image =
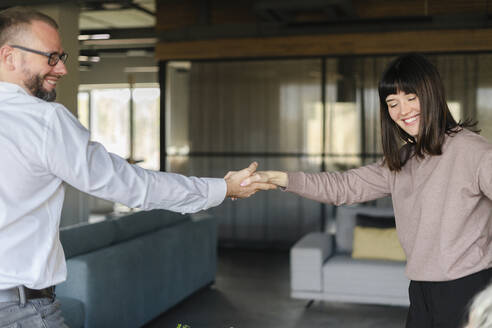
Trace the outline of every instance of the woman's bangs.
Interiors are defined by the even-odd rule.
[[[381,101],[385,103],[387,96],[394,94],[398,94],[399,92],[403,92],[406,94],[417,94],[416,89],[414,84],[407,79],[400,77],[396,77],[393,79],[385,79],[380,82],[379,89],[379,93]]]
[[[417,94],[418,79],[415,72],[410,69],[406,69],[406,67],[403,63],[399,62],[386,71],[381,80],[379,84],[379,93],[381,101],[384,103],[387,96],[393,94],[397,94],[401,91],[407,94],[414,93],[412,94]]]

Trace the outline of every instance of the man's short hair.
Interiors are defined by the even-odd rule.
[[[16,6],[0,11],[0,47],[6,44],[26,30],[27,27],[34,21],[41,21],[51,26],[57,30],[59,29],[58,25],[54,19],[40,12],[30,8]]]

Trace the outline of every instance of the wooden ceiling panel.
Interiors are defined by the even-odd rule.
[[[449,15],[470,14],[474,13],[479,14],[483,14],[487,13],[487,0],[428,0],[428,15]]]
[[[198,59],[311,56],[328,55],[393,54],[412,51],[431,52],[482,51],[492,51],[492,22],[487,15],[491,10],[487,0],[352,0],[342,4],[347,5],[351,14],[338,13],[339,17],[330,17],[338,12],[329,6],[334,1],[304,0],[301,7],[297,2],[280,3],[269,0],[234,1],[211,0],[204,5],[197,0],[159,0],[158,5],[158,29],[189,27],[189,31],[199,31],[194,38],[183,39],[179,36],[160,42],[157,48],[157,57],[162,60],[175,59]],[[250,29],[243,29],[234,34],[235,24],[249,24]],[[208,25],[197,25],[197,18],[208,17]],[[260,24],[265,22],[270,23],[271,31]],[[221,28],[226,29],[227,33],[221,33]]]
[[[249,0],[238,0],[232,1],[216,0],[212,0],[210,8],[210,24],[234,24],[255,23],[258,19],[252,5],[253,1]]]
[[[193,2],[188,0],[167,1],[157,0],[157,8],[156,19],[157,17],[156,29],[162,31],[180,28],[184,28],[198,24],[199,16],[199,7],[193,4]]]
[[[377,0],[354,0],[353,2],[356,13],[357,16],[362,19],[369,19],[393,17],[401,17],[424,16],[426,15],[426,0],[401,0],[397,1]]]

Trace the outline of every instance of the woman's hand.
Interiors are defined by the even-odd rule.
[[[242,181],[241,186],[248,186],[253,183],[264,183],[273,184],[279,187],[287,187],[288,183],[288,176],[286,172],[280,171],[257,171],[247,178]]]

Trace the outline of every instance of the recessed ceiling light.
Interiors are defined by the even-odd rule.
[[[106,40],[110,39],[110,34],[83,34],[78,36],[78,40],[82,41],[89,40]]]
[[[91,56],[79,55],[78,58],[79,62],[98,62],[100,61],[100,57],[98,56]]]

